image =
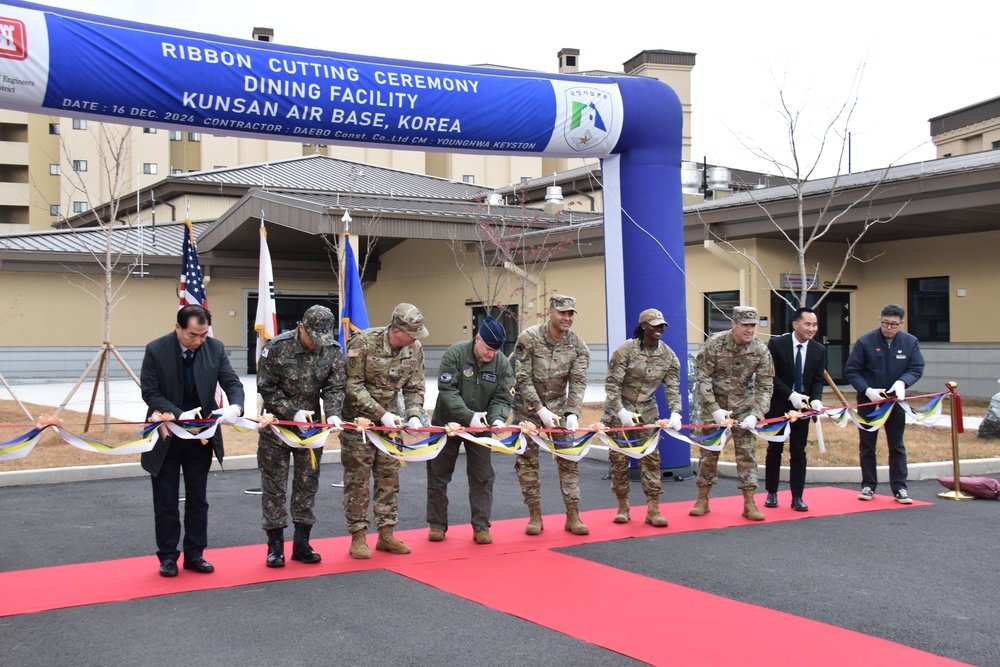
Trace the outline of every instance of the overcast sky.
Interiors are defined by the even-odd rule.
[[[463,65],[487,63],[556,72],[558,51],[563,47],[580,48],[580,69],[622,71],[622,64],[643,50],[662,49],[697,53],[692,79],[693,159],[734,167],[774,172],[740,143],[756,143],[784,159],[787,155],[787,127],[775,112],[779,84],[793,109],[802,111],[803,155],[816,156],[808,140],[809,128],[822,128],[851,94],[851,82],[860,64],[865,67],[852,124],[852,171],[935,158],[929,135],[929,118],[1000,95],[995,65],[1000,61],[1000,42],[990,35],[1000,13],[993,3],[958,0],[936,6],[878,0],[813,3],[798,1],[633,2],[624,4],[587,2],[464,2],[376,0],[361,2],[298,0],[172,0],[161,2],[126,0],[53,0],[44,4],[124,19],[218,35],[249,38],[254,27],[274,28],[277,43],[354,54]],[[659,18],[630,16],[616,10],[645,5]],[[818,175],[830,175],[835,167],[828,162]]]

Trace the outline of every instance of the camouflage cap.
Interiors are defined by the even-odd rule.
[[[732,320],[742,324],[758,324],[758,312],[756,308],[745,306],[738,306],[733,308],[732,315]]]
[[[649,323],[652,326],[664,325],[669,326],[663,317],[662,312],[656,309],[647,309],[642,312],[639,317],[639,324]]]
[[[425,338],[429,333],[424,324],[424,318],[420,310],[414,305],[407,303],[399,303],[394,310],[391,319],[390,326],[396,326],[414,338],[419,339]]]
[[[319,305],[315,305],[307,309],[301,321],[309,337],[317,346],[331,346],[336,340],[338,330],[335,317],[329,308]]]
[[[550,297],[549,307],[559,311],[572,311],[576,312],[576,299],[573,297],[559,294],[555,294]]]

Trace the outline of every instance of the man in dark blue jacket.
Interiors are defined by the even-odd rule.
[[[859,415],[866,416],[880,407],[874,403],[885,401],[890,395],[900,401],[905,400],[906,388],[916,383],[923,374],[924,362],[916,337],[900,329],[905,311],[899,304],[888,304],[881,310],[880,327],[862,335],[854,345],[844,370],[845,377],[857,391],[859,404],[869,403],[858,408]],[[907,466],[905,446],[903,440],[906,416],[903,410],[894,406],[882,428],[887,435],[890,485],[896,500],[904,504],[912,504],[907,491]],[[862,485],[860,500],[871,500],[877,487],[876,448],[878,431],[859,430],[859,444]]]

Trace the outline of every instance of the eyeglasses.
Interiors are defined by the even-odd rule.
[[[893,322],[882,320],[880,322],[882,326],[893,329],[898,328],[902,322]]]

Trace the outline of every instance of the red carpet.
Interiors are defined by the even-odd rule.
[[[910,506],[902,506],[883,495],[870,502],[858,502],[854,491],[820,487],[809,491],[809,513],[792,512],[788,492],[779,494],[780,508],[766,510],[767,522],[751,522],[741,517],[742,496],[713,498],[709,515],[692,518],[686,513],[693,501],[665,504],[660,508],[671,524],[667,529],[655,529],[642,522],[645,506],[634,508],[632,523],[612,524],[613,508],[581,513],[592,534],[578,537],[563,530],[563,515],[546,516],[544,533],[533,537],[523,535],[524,518],[500,521],[493,524],[494,545],[474,545],[470,525],[452,527],[441,544],[426,541],[426,527],[396,532],[414,551],[406,557],[374,551],[372,560],[360,561],[348,557],[349,536],[312,540],[316,549],[325,555],[322,563],[312,566],[290,561],[283,569],[264,568],[264,545],[210,549],[205,555],[218,569],[208,576],[182,570],[175,579],[160,578],[153,556],[0,573],[0,617],[84,605],[374,569],[385,569],[574,637],[655,664],[694,664],[701,662],[698,644],[689,640],[710,625],[723,629],[727,640],[714,645],[712,663],[750,665],[745,646],[754,646],[753,657],[764,653],[758,649],[769,644],[788,647],[792,637],[811,653],[819,645],[841,657],[825,664],[853,664],[861,654],[872,664],[943,665],[960,664],[903,646],[804,619],[706,594],[549,551],[555,548],[636,537],[661,536],[688,531],[757,526],[768,523],[883,510],[897,510],[930,505],[916,501]],[[628,624],[610,622],[615,607],[607,599],[605,591],[630,589],[650,587],[651,595],[636,596],[629,600]],[[668,615],[676,641],[655,632],[635,632],[656,618]],[[513,592],[523,586],[534,593],[522,599]],[[770,657],[768,665],[792,664]],[[369,546],[374,547],[376,536],[369,534]]]
[[[908,667],[955,666],[959,663],[895,643],[791,615],[719,597],[551,551],[543,551],[429,564],[395,566],[392,570],[426,584],[579,639],[653,665],[738,665],[742,667],[791,667],[833,665],[904,665]],[[627,606],[609,597],[608,591],[628,592]],[[709,631],[719,638],[706,646],[697,639]]]

